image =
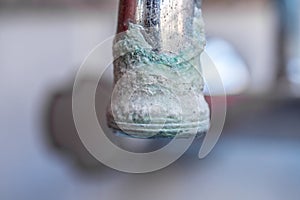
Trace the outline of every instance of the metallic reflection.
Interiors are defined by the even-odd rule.
[[[171,50],[176,53],[180,50],[185,43],[187,38],[191,38],[193,34],[193,22],[194,8],[199,5],[199,1],[187,0],[121,0],[119,8],[119,21],[118,32],[122,32],[128,29],[128,22],[132,22],[140,25],[146,29],[150,32],[153,39],[150,44],[159,51],[166,50]]]

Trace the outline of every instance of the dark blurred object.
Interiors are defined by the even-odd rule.
[[[70,83],[70,87],[63,88],[52,96],[52,98],[50,98],[48,110],[46,117],[46,123],[48,131],[47,137],[57,149],[72,156],[77,162],[81,166],[88,169],[92,169],[101,164],[96,160],[96,159],[92,157],[83,145],[77,133],[74,122],[72,114],[72,88]]]
[[[87,150],[80,139],[75,126],[72,111],[72,84],[69,85],[53,94],[50,99],[47,109],[46,118],[45,120],[48,132],[46,136],[52,143],[56,149],[61,150],[62,153],[72,157],[76,160],[79,166],[90,171],[102,169],[103,165],[92,156]],[[96,112],[98,117],[98,121],[107,137],[116,145],[126,150],[133,152],[148,152],[157,150],[167,144],[171,140],[167,139],[140,139],[116,135],[107,125],[106,114],[107,105],[110,103],[110,95],[112,92],[112,86],[113,82],[112,75],[112,68],[111,68],[105,72],[99,83],[96,93]],[[86,77],[86,79],[80,83],[80,89],[84,91],[89,90],[90,86],[93,82],[92,77]],[[198,139],[198,143],[202,141],[201,139]]]

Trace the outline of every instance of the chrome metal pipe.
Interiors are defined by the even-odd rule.
[[[129,22],[140,25],[146,29],[150,31],[153,38],[152,45],[157,51],[170,50],[174,51],[178,51],[182,49],[182,45],[186,43],[186,38],[191,38],[193,35],[193,24],[194,8],[200,6],[202,0],[120,0],[119,10],[118,29],[118,33],[128,30],[128,26]]]

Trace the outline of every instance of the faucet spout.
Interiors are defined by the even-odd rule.
[[[202,92],[204,83],[201,71],[200,55],[204,48],[205,42],[204,27],[198,0],[121,0],[119,8],[118,34],[115,39],[113,48],[114,56],[114,78],[115,84],[107,117],[109,126],[122,131],[128,135],[141,138],[166,137],[174,137],[178,134],[182,137],[201,135],[209,129],[209,109]]]

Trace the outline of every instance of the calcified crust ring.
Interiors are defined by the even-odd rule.
[[[193,4],[192,14],[189,13],[185,18],[188,25],[180,32],[174,24],[178,26],[178,18],[169,17],[172,21],[167,23],[175,28],[164,32],[161,27],[162,23],[160,21],[160,28],[153,21],[151,26],[146,26],[144,22],[136,20],[137,23],[128,22],[126,31],[118,34],[115,40],[113,48],[114,56],[114,74],[115,84],[111,99],[111,103],[108,107],[107,119],[109,127],[118,130],[127,135],[139,138],[172,138],[176,135],[179,137],[187,137],[203,135],[209,128],[209,108],[203,96],[203,78],[201,74],[200,55],[203,50],[205,45],[204,28],[200,8]],[[160,2],[152,0],[149,2]]]

